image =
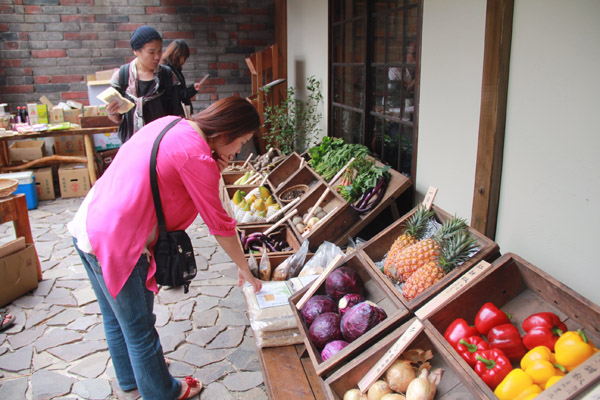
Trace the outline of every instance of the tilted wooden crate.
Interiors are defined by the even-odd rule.
[[[477,243],[480,248],[478,252],[465,262],[432,286],[410,301],[404,298],[398,286],[381,271],[380,266],[387,253],[398,236],[404,232],[407,220],[414,214],[417,208],[415,208],[408,213],[368,241],[361,249],[373,269],[377,271],[378,275],[408,309],[413,311],[417,309],[464,273],[467,270],[482,260],[492,261],[499,256],[499,249],[497,244],[490,239],[473,229],[469,228],[471,235],[477,239]],[[433,210],[437,221],[442,223],[451,218],[453,216],[434,205]]]

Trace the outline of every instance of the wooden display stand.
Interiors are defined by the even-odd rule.
[[[15,195],[11,195],[0,199],[0,223],[4,223],[12,221],[14,225],[15,233],[17,238],[23,236],[27,244],[34,244],[34,242],[29,221],[26,198],[24,194],[20,193]],[[36,257],[38,281],[42,281],[42,271],[40,262],[36,251]]]

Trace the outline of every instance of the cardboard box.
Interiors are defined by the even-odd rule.
[[[98,107],[96,106],[84,106],[83,109],[83,116],[87,117],[92,116],[97,116],[98,114]]]
[[[117,149],[122,145],[122,143],[118,135],[115,131],[111,133],[99,134],[94,134],[93,137],[95,150],[98,151]]]
[[[35,103],[28,103],[27,106],[27,110],[29,119],[29,123],[32,125],[38,123],[38,113],[37,104]]]
[[[38,284],[36,254],[33,244],[25,244],[25,239],[21,237],[0,247],[0,281],[3,287],[0,293],[0,307],[4,306],[28,292],[36,288]]]
[[[88,169],[86,164],[64,164],[59,167],[58,174],[61,193],[61,197],[65,198],[80,197],[84,197],[89,191],[91,186],[90,182]]]
[[[66,135],[64,136],[59,136],[55,137],[55,153],[60,155],[77,156],[81,156],[85,155],[85,150],[84,143],[82,135]]]
[[[44,168],[34,169],[33,172],[35,178],[35,182],[38,198],[38,200],[51,200],[55,199],[55,195],[53,177],[52,168],[50,167]]]
[[[75,124],[79,124],[80,122],[80,118],[81,110],[79,109],[65,109],[64,111],[63,109],[64,120],[65,122],[69,122]]]
[[[38,104],[37,107],[38,122],[36,123],[49,123],[49,121],[48,108],[46,104]]]
[[[64,111],[60,106],[56,106],[51,109],[50,114],[51,123],[61,123],[65,121],[64,118]]]
[[[9,158],[11,162],[33,161],[43,157],[45,155],[44,142],[43,140],[21,140],[17,141],[9,145]]]

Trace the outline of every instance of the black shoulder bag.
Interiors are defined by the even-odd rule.
[[[156,270],[155,279],[158,284],[173,287],[184,286],[184,293],[188,293],[191,280],[196,276],[197,270],[193,247],[190,238],[184,230],[168,232],[166,226],[161,203],[157,179],[156,164],[156,160],[159,144],[165,133],[182,119],[180,118],[169,123],[158,136],[154,143],[151,156],[150,165],[150,176],[152,192],[157,218],[159,231],[158,235],[158,239],[154,247],[154,257],[156,265]]]

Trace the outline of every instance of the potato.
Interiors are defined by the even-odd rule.
[[[303,220],[302,217],[298,216],[296,216],[292,218],[292,223],[295,225],[302,223]]]
[[[320,219],[324,218],[327,214],[328,213],[323,210],[320,211],[314,215]]]
[[[297,223],[296,225],[295,223],[296,228],[300,233],[304,232],[305,226],[305,225],[301,223]]]

